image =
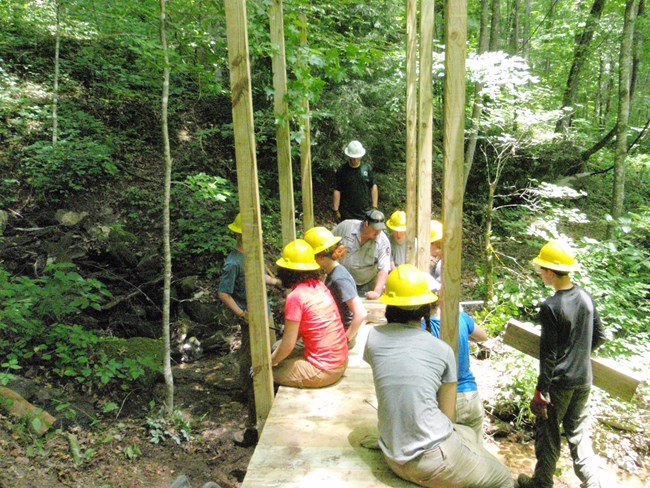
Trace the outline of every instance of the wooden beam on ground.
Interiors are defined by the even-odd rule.
[[[642,381],[638,376],[613,362],[603,358],[591,358],[594,385],[628,402],[634,395],[638,386]],[[503,343],[539,360],[540,337],[541,333],[533,324],[521,322],[511,318],[506,325],[506,332]]]
[[[416,265],[416,247],[418,206],[417,197],[417,86],[417,0],[407,0],[406,13],[406,147],[406,215],[407,220],[406,241],[406,262]]]
[[[303,110],[301,127],[302,137],[300,145],[301,169],[302,197],[303,233],[315,226],[314,225],[313,192],[311,151],[310,138],[310,107],[308,98],[304,95],[301,99],[301,105]],[[300,40],[301,47],[307,48],[307,19],[305,14],[300,14],[300,21],[302,25]],[[308,65],[301,60],[302,69],[308,69]]]
[[[268,13],[270,20],[270,38],[273,49],[272,62],[274,97],[274,109],[276,121],[276,138],[278,165],[279,195],[280,199],[283,246],[296,239],[294,194],[293,187],[293,177],[291,159],[290,134],[288,111],[288,104],[286,100],[287,88],[286,63],[284,36],[282,0],[271,0]]]
[[[240,210],[242,219],[242,235],[244,255],[248,310],[252,362],[254,374],[254,390],[258,431],[262,429],[273,402],[273,383],[271,369],[269,331],[266,288],[264,278],[264,267],[261,223],[252,102],[247,27],[246,5],[245,0],[225,0],[226,25],[230,74],[234,136]]]
[[[465,89],[465,65],[467,30],[467,0],[448,0],[446,4],[445,19],[445,67],[443,125],[443,198],[442,213],[444,229],[443,249],[442,284],[444,296],[441,308],[441,337],[457,354],[458,342],[458,320],[460,295],[463,205]]]
[[[31,431],[40,436],[46,432],[57,420],[47,412],[35,406],[29,402],[18,393],[6,387],[0,386],[0,410],[4,410],[13,415],[19,418],[28,420],[28,427]]]
[[[432,161],[433,105],[432,58],[435,4],[434,0],[421,0],[420,25],[419,102],[418,130],[417,168],[417,223],[416,234],[417,238],[416,255],[416,267],[422,271],[428,273],[430,265],[430,229],[432,193]]]

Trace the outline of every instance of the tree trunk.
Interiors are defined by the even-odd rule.
[[[565,90],[563,95],[562,108],[563,112],[561,117],[556,124],[555,131],[557,133],[563,132],[570,127],[573,117],[573,107],[575,104],[576,95],[581,74],[589,53],[589,48],[594,35],[594,31],[600,19],[605,4],[605,0],[594,0],[589,16],[580,35],[576,35],[576,40],[572,65],[570,69]]]
[[[160,36],[163,53],[163,82],[161,110],[161,124],[163,141],[164,163],[164,190],[163,213],[163,244],[164,266],[163,303],[162,332],[165,353],[164,358],[164,375],[166,386],[166,410],[169,415],[173,412],[174,404],[174,385],[171,367],[170,322],[170,294],[172,267],[170,244],[170,198],[172,161],[171,157],[168,124],[169,78],[170,80],[169,60],[165,26],[166,22],[166,0],[160,0]]]
[[[498,51],[500,46],[501,25],[501,15],[500,0],[492,0],[492,11],[491,24],[490,35],[489,50],[493,52],[494,51]]]
[[[494,286],[493,269],[494,265],[493,260],[493,256],[491,242],[491,235],[494,205],[494,198],[496,187],[496,182],[488,184],[488,198],[486,204],[486,210],[485,214],[486,218],[484,233],[484,248],[485,282],[485,295],[484,297],[485,303],[489,303],[494,295]]]
[[[55,37],[55,48],[54,71],[53,98],[52,117],[52,144],[56,146],[58,139],[58,109],[59,87],[60,61],[60,9],[61,11],[60,1],[55,3],[56,14]]]
[[[530,40],[531,30],[530,21],[532,9],[531,4],[531,0],[525,0],[525,12],[523,21],[522,32],[522,36],[523,42],[521,47],[522,51],[522,56],[527,59],[529,58],[530,45],[529,38]]]
[[[512,17],[510,37],[510,53],[515,54],[518,52],[519,48],[520,28],[519,0],[513,0],[512,13]]]
[[[632,49],[635,18],[637,10],[637,0],[626,0],[626,6],[619,61],[619,104],[616,131],[616,143],[614,176],[611,215],[614,220],[609,223],[607,229],[607,237],[612,239],[616,220],[622,215],[624,203],[625,177],[627,145],[627,135],[630,106],[630,86],[632,59]]]
[[[473,163],[477,143],[480,120],[482,112],[482,101],[480,93],[483,87],[482,83],[476,82],[474,88],[474,97],[472,113],[470,121],[470,128],[464,158],[464,167],[463,194],[466,190],[467,182]],[[482,0],[481,20],[479,36],[478,55],[482,54],[487,51],[489,44],[489,38],[488,27],[490,11],[490,5],[488,0]]]

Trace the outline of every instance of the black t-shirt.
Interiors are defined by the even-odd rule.
[[[367,211],[371,209],[371,189],[375,183],[373,170],[370,164],[362,162],[359,167],[353,168],[348,164],[343,165],[336,173],[336,178],[335,189],[341,193],[340,205],[339,210],[341,214],[341,220],[354,219],[363,220]]]

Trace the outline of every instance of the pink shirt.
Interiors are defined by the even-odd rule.
[[[305,359],[321,370],[330,370],[344,364],[348,357],[348,349],[346,336],[337,306],[329,290],[323,282],[315,279],[300,283],[294,287],[287,297],[285,304],[285,320],[299,322],[299,335],[303,338]]]

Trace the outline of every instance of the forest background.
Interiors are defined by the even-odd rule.
[[[223,2],[176,0],[167,4],[167,52],[160,43],[160,3],[154,1],[94,0],[0,1],[0,385],[15,385],[19,378],[35,378],[59,388],[44,404],[78,423],[80,415],[69,396],[79,394],[93,404],[92,425],[101,425],[106,417],[117,419],[135,396],[146,405],[149,437],[184,441],[192,422],[157,411],[160,398],[150,384],[161,368],[163,163],[161,104],[165,53],[169,56],[170,83],[168,121],[172,161],[171,242],[173,265],[171,318],[177,361],[191,360],[192,336],[225,357],[236,345],[236,326],[217,302],[215,288],[224,259],[235,242],[226,227],[238,211],[231,105]],[[468,19],[463,270],[463,298],[487,301],[475,318],[496,337],[510,316],[531,321],[546,291],[528,263],[546,239],[557,238],[572,244],[583,267],[576,280],[592,292],[612,339],[598,352],[640,372],[650,357],[650,150],[650,28],[644,0],[598,0],[574,3],[560,0],[468,1]],[[366,3],[343,0],[317,4],[298,0],[284,1],[289,116],[278,117],[273,108],[272,44],[269,35],[268,1],[247,1],[255,132],[266,262],[271,266],[281,251],[276,124],[289,124],[295,169],[305,122],[309,118],[316,225],[332,226],[331,197],[334,172],[345,160],[342,149],[352,138],[362,141],[378,176],[380,207],[387,215],[405,206],[405,2],[381,0]],[[603,423],[632,446],[616,460],[633,472],[645,467],[648,389],[645,385],[630,404],[597,393]],[[499,410],[517,429],[531,425],[528,406],[537,364],[515,353],[506,354],[510,374],[498,398]],[[434,48],[434,96],[433,215],[441,214],[444,1],[436,5]],[[47,442],[30,434],[41,420],[4,423],[29,458],[45,456]],[[302,227],[300,170],[293,169],[298,234]],[[123,457],[138,460],[143,446],[133,442],[122,447]],[[77,464],[89,463],[97,446],[83,450]],[[281,297],[270,296],[274,313],[281,322]],[[300,44],[304,30],[309,43]]]

